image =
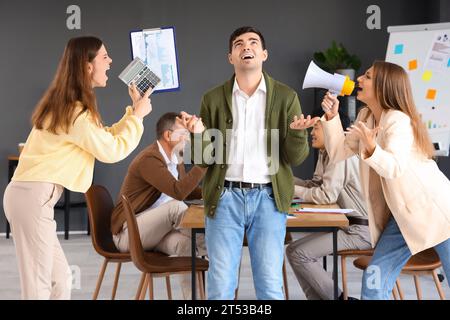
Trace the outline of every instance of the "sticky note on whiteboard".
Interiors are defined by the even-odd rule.
[[[427,70],[427,71],[424,72],[422,76],[422,80],[426,82],[430,81],[432,77],[433,73],[432,75],[432,72]]]
[[[412,60],[410,60],[408,64],[408,66],[409,70],[413,70],[417,69],[418,65],[418,63],[416,59]]]
[[[396,46],[395,44],[394,53],[397,54],[401,54],[403,53],[404,45],[402,44],[397,44]]]
[[[437,91],[434,89],[429,89],[428,91],[427,89],[426,99],[430,100],[434,100],[436,96]]]

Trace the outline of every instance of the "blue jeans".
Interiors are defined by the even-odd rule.
[[[272,188],[268,187],[249,189],[242,189],[225,187],[218,204],[214,218],[207,217],[205,223],[205,237],[209,261],[207,288],[208,299],[215,300],[233,300],[238,283],[238,273],[241,257],[244,232],[246,233],[251,262],[254,283],[257,298],[266,300],[271,299],[284,299],[283,290],[282,268],[284,255],[284,243],[286,231],[286,224],[287,214],[278,211],[273,198]]]
[[[411,253],[394,218],[391,217],[378,242],[375,249],[374,254],[368,267],[364,272],[363,276],[361,298],[367,300],[388,300],[397,279],[403,267],[411,257]],[[450,286],[450,239],[448,239],[434,247],[440,258],[447,280]]]

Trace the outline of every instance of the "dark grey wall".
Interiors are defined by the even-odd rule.
[[[450,22],[450,1],[448,0],[440,0],[439,2],[439,6],[440,12],[439,10],[440,17],[440,21],[443,22]]]
[[[448,1],[438,0],[429,1],[387,0],[318,0],[310,1],[288,0],[267,1],[255,0],[240,1],[188,0],[68,1],[19,1],[0,0],[0,93],[2,108],[0,123],[0,159],[4,170],[0,171],[0,191],[5,189],[7,182],[7,156],[16,153],[18,142],[25,141],[30,129],[29,119],[33,108],[51,80],[65,44],[70,37],[86,34],[97,35],[103,39],[113,60],[107,88],[97,90],[100,111],[107,124],[118,120],[129,100],[126,88],[116,76],[130,60],[128,32],[133,29],[172,25],[176,27],[177,44],[182,88],[181,92],[153,95],[152,100],[154,109],[151,115],[145,119],[145,134],[139,146],[126,160],[114,165],[96,164],[95,182],[106,185],[115,198],[131,159],[144,147],[153,141],[155,121],[165,112],[184,110],[198,114],[201,95],[208,89],[223,82],[231,76],[233,70],[226,60],[228,36],[235,28],[244,25],[253,25],[259,28],[266,37],[270,57],[264,68],[273,76],[289,85],[299,93],[301,103],[305,113],[313,109],[313,90],[300,90],[305,71],[314,51],[326,49],[333,39],[341,42],[352,52],[361,57],[363,64],[361,72],[370,65],[373,59],[384,59],[388,40],[387,26],[428,23],[450,20]],[[66,28],[66,8],[71,4],[80,5],[82,13],[82,31],[71,31]],[[381,7],[382,30],[367,30],[366,25],[366,7],[375,3]],[[295,170],[296,174],[302,177],[312,176],[313,162],[311,155],[306,162]],[[79,214],[72,214],[72,229],[85,229],[85,215],[82,210]],[[4,217],[0,216],[0,230],[4,231]],[[57,221],[61,229],[61,213],[57,213]],[[445,6],[447,13],[442,12]]]

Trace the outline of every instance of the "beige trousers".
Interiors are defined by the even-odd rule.
[[[308,300],[332,300],[334,297],[333,293],[334,285],[331,275],[322,267],[322,258],[332,253],[332,233],[312,233],[304,235],[304,237],[289,244],[286,250],[286,254],[294,272],[305,295]],[[346,250],[355,249],[364,250],[371,249],[370,235],[368,226],[350,225],[349,227],[338,231],[337,236],[337,244],[338,250]],[[341,289],[338,294],[342,294]]]
[[[191,234],[190,230],[179,228],[179,225],[188,207],[183,201],[172,200],[156,208],[145,210],[136,215],[137,224],[140,234],[141,240],[144,250],[161,252],[169,255],[184,256],[191,256]],[[129,249],[128,231],[127,224],[125,221],[122,231],[113,237],[114,242],[119,251],[128,253]],[[180,275],[180,283],[184,299],[191,299],[191,274]],[[197,255],[206,256],[206,251],[203,233],[197,236]]]
[[[5,190],[3,202],[5,214],[11,226],[20,276],[21,292],[22,299],[70,299],[72,279],[70,269],[56,234],[56,223],[54,219],[54,207],[63,192],[63,187],[57,184],[42,182],[23,182],[11,181]]]

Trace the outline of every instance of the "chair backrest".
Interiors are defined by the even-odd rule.
[[[106,188],[100,185],[92,185],[85,194],[90,223],[92,243],[95,249],[100,255],[104,255],[108,253],[117,253],[118,251],[113,241],[110,227],[111,225],[111,217],[114,206],[113,201],[110,194]]]
[[[129,242],[129,249],[131,257],[134,263],[139,270],[143,272],[148,272],[148,265],[145,260],[145,254],[140,237],[140,233],[138,227],[136,218],[135,213],[128,199],[125,195],[122,195],[122,203],[123,205],[127,223]]]

